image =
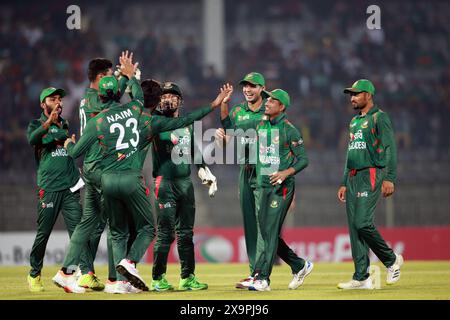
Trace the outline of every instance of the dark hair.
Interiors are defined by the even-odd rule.
[[[156,107],[160,101],[160,98],[162,94],[161,83],[153,79],[147,79],[143,81],[142,80],[141,87],[143,91],[144,99],[144,107],[150,109],[152,109]]]
[[[113,65],[111,61],[107,59],[103,58],[95,58],[89,62],[88,71],[88,78],[90,82],[94,82],[98,74],[102,73],[106,73]]]
[[[102,103],[106,103],[110,101],[120,102],[120,94],[119,90],[115,95],[114,92],[110,89],[109,88],[106,92],[107,95],[106,96],[102,95],[99,95],[100,99]]]

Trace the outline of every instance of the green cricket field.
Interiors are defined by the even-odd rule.
[[[248,266],[244,264],[224,264],[198,263],[196,269],[196,275],[201,282],[206,282],[209,286],[208,290],[184,292],[175,290],[167,292],[144,292],[137,294],[114,295],[101,292],[88,291],[84,294],[68,294],[53,284],[51,279],[58,270],[58,266],[44,266],[42,275],[45,291],[38,293],[29,292],[26,279],[29,267],[24,266],[0,267],[0,300],[104,300],[108,299],[159,300],[254,300],[262,299],[267,300],[419,300],[450,300],[450,261],[406,261],[402,268],[401,278],[398,283],[389,286],[385,284],[386,276],[386,270],[380,262],[375,264],[374,272],[375,284],[379,283],[379,289],[371,290],[340,290],[336,288],[337,283],[350,280],[353,272],[353,263],[316,263],[313,271],[305,280],[302,286],[295,290],[288,290],[288,284],[292,278],[289,267],[285,264],[274,266],[271,278],[271,292],[259,292],[235,289],[234,285],[239,280],[248,275]],[[179,264],[169,264],[166,278],[177,288],[179,280]],[[149,286],[151,281],[151,264],[139,264],[138,270]],[[107,277],[107,266],[98,266],[96,275],[104,282]]]

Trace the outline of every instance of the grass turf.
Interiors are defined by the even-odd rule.
[[[245,264],[197,264],[196,271],[199,281],[209,283],[209,290],[190,292],[173,291],[167,292],[148,292],[137,294],[115,295],[100,292],[88,291],[84,294],[68,294],[53,284],[51,279],[58,270],[57,266],[44,266],[42,275],[45,291],[38,293],[31,293],[28,289],[26,278],[29,267],[0,267],[0,300],[26,300],[30,299],[55,300],[104,300],[108,299],[157,300],[255,300],[259,299],[270,300],[362,300],[430,299],[435,300],[450,299],[450,261],[435,261],[431,262],[407,261],[402,268],[402,275],[398,283],[390,286],[385,285],[386,270],[381,263],[374,264],[380,267],[381,273],[381,290],[355,290],[343,291],[336,288],[338,282],[350,280],[353,270],[353,263],[316,263],[313,271],[306,279],[303,285],[296,290],[288,290],[287,286],[292,277],[289,267],[284,264],[274,267],[271,278],[271,292],[258,292],[236,289],[234,287],[235,282],[247,275],[249,267]],[[179,266],[171,263],[168,267],[167,278],[177,289],[179,278]],[[150,285],[151,277],[151,265],[140,264],[138,268],[145,281]],[[107,280],[107,266],[98,266],[97,274],[103,282]]]

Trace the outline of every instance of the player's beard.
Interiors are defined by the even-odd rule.
[[[48,115],[52,114],[50,113],[55,109],[50,106],[46,104],[45,109]],[[61,115],[62,111],[62,104],[59,105],[54,108],[59,109],[58,111],[58,115]]]
[[[365,108],[366,104],[367,103],[359,105],[356,103],[354,104],[352,104],[354,110],[360,110]]]

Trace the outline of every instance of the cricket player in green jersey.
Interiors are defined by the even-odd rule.
[[[176,233],[178,253],[181,265],[181,278],[179,284],[179,290],[203,290],[208,288],[207,284],[199,282],[194,274],[195,268],[195,261],[193,237],[193,230],[195,218],[195,201],[193,185],[190,176],[191,171],[190,166],[191,161],[194,157],[194,149],[195,145],[192,126],[161,133],[153,138],[152,150],[155,203],[155,208],[157,215],[158,231],[157,238],[154,248],[154,255],[151,290],[156,291],[165,291],[175,289],[167,280],[166,275],[168,254]],[[172,82],[165,82],[162,86],[161,101],[153,113],[169,118],[178,118],[183,99],[182,92],[178,85]],[[202,158],[196,164],[199,170],[199,174],[204,182],[211,185],[210,196],[213,196],[217,189],[215,175],[214,177]]]
[[[105,228],[106,224],[106,218],[102,214],[103,208],[100,181],[101,175],[100,162],[103,157],[101,153],[101,149],[98,144],[94,144],[87,152],[83,164],[83,177],[86,185],[84,196],[84,202],[82,219],[76,228],[71,239],[61,270],[65,275],[72,274],[74,268],[79,262],[80,254],[84,246],[88,245],[91,255],[92,262],[95,258],[101,235]],[[90,85],[81,101],[79,110],[80,118],[80,135],[82,135],[88,121],[94,118],[98,113],[102,111],[103,106],[98,95],[98,85],[101,78],[112,74],[112,61],[102,58],[97,58],[89,61],[88,72],[88,77]],[[111,242],[109,232],[107,240],[108,248],[109,275],[106,289],[95,274],[93,263],[88,273],[83,272],[78,280],[79,286],[99,291],[105,289],[105,292],[110,292],[111,280],[114,284],[117,277],[114,263],[113,263]],[[127,77],[122,77],[119,81],[119,85],[121,92],[125,91],[127,81]],[[119,60],[123,59],[130,58],[123,53]]]
[[[374,225],[374,212],[381,193],[385,197],[393,195],[396,176],[397,154],[393,128],[388,114],[374,104],[375,87],[369,80],[361,79],[353,84],[351,88],[346,88],[343,92],[350,95],[353,108],[359,113],[351,119],[349,127],[350,137],[348,146],[346,163],[342,183],[338,191],[339,200],[346,203],[347,218],[349,227],[352,255],[355,267],[355,272],[351,281],[337,284],[339,289],[373,289],[373,284],[369,274],[370,261],[369,254],[370,248],[387,268],[387,284],[392,284],[398,281],[400,277],[400,268],[403,263],[403,257],[399,254],[395,254],[382,237]]]
[[[98,164],[102,158],[101,153],[100,146],[94,144],[84,157],[83,170],[83,176],[85,183],[85,187],[83,213],[82,219],[76,228],[70,242],[63,266],[62,271],[68,274],[73,273],[72,267],[78,264],[80,251],[87,244],[94,261],[101,236],[106,224],[106,219],[101,216],[102,206],[101,202],[100,181],[101,173]],[[89,61],[88,72],[88,78],[90,82],[90,86],[86,90],[79,107],[80,129],[80,135],[82,135],[87,123],[102,110],[102,105],[98,96],[98,83],[103,76],[111,75],[113,64],[109,59],[97,58]],[[83,273],[78,280],[78,284],[83,287],[95,290],[103,290],[104,286],[99,280],[95,274],[94,268],[87,273]],[[113,268],[114,273],[115,275],[115,268]]]
[[[257,221],[262,235],[258,238],[257,251],[255,259],[255,279],[248,290],[265,291],[270,291],[270,277],[277,252],[290,266],[293,274],[293,280],[288,284],[288,289],[296,289],[302,284],[306,276],[310,274],[313,268],[313,263],[297,256],[287,245],[281,237],[281,229],[285,218],[294,196],[295,190],[295,175],[308,165],[308,160],[300,131],[288,120],[285,112],[291,103],[288,93],[280,89],[276,89],[270,92],[266,92],[269,97],[265,105],[265,116],[257,126],[257,162],[256,166],[257,188],[259,195],[259,202],[257,208]]]
[[[149,196],[146,192],[146,188],[142,180],[140,149],[140,137],[143,136],[147,142],[161,131],[172,130],[189,124],[196,120],[200,119],[220,105],[225,93],[218,94],[218,102],[194,112],[183,119],[165,119],[142,115],[143,97],[142,89],[133,76],[137,67],[130,59],[123,63],[122,73],[130,79],[128,83],[133,99],[130,103],[123,105],[118,104],[118,84],[116,78],[108,76],[101,78],[99,85],[99,93],[103,103],[107,104],[106,108],[94,120],[87,124],[85,132],[76,145],[69,138],[66,142],[66,146],[70,155],[75,158],[85,153],[93,143],[100,143],[103,149],[102,172],[101,181],[105,204],[105,210],[108,216],[113,244],[113,254],[117,270],[120,274],[120,280],[128,279],[132,286],[140,290],[149,290],[136,268],[136,262],[140,261],[154,236],[154,227]],[[137,237],[127,254],[126,241],[128,234],[127,214],[131,214],[135,224]],[[140,133],[138,121],[142,121],[146,124]]]
[[[263,248],[257,248],[258,239],[262,244],[257,214],[258,212],[259,192],[257,187],[256,168],[256,127],[262,119],[265,113],[265,106],[268,96],[265,90],[265,78],[259,73],[255,72],[251,72],[244,77],[240,82],[244,96],[246,101],[234,106],[229,113],[226,98],[221,108],[221,118],[224,129],[245,130],[244,134],[237,134],[238,144],[238,150],[242,150],[246,153],[238,155],[240,164],[239,183],[239,197],[244,225],[244,232],[247,254],[249,260],[250,276],[236,283],[235,287],[241,289],[247,289],[253,284],[255,273],[256,253]],[[281,240],[278,244],[277,253],[280,258],[287,263],[291,264],[291,258],[292,250]],[[220,141],[228,138],[223,129],[218,129],[216,134]],[[297,266],[291,266],[297,272]]]
[[[34,148],[37,166],[38,204],[37,234],[30,255],[31,270],[27,278],[30,291],[35,292],[43,291],[44,289],[41,279],[41,272],[47,243],[56,220],[61,210],[70,236],[81,219],[82,209],[80,203],[80,189],[83,185],[73,159],[69,157],[63,146],[68,134],[69,124],[61,115],[63,107],[62,99],[66,94],[64,90],[51,87],[43,90],[40,95],[40,103],[43,110],[40,118],[30,122],[27,132],[28,141]],[[89,261],[87,250],[82,250],[80,264],[81,270],[88,271],[92,261]],[[69,287],[77,290],[76,282],[71,282]]]
[[[250,156],[256,145],[256,137],[254,134],[257,130],[252,130],[246,135],[239,136],[237,143],[241,154],[238,154],[240,167],[239,174],[239,189],[238,189],[240,205],[243,218],[243,222],[246,250],[249,262],[250,275],[236,283],[235,287],[241,289],[246,289],[252,284],[254,277],[254,271],[257,239],[260,234],[257,221],[256,212],[256,205],[258,201],[258,194],[256,188],[256,176],[255,159],[250,162]],[[221,109],[221,120],[223,129],[218,129],[217,134],[219,139],[227,139],[225,129],[256,129],[256,124],[262,119],[265,109],[265,80],[262,74],[255,72],[251,72],[244,77],[240,82],[245,101],[236,105],[228,112],[227,104],[225,102]]]

